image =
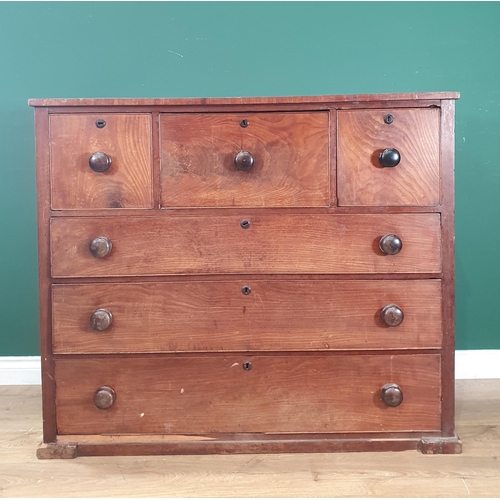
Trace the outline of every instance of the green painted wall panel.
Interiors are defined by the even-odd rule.
[[[463,97],[457,102],[456,155],[457,348],[465,349],[500,348],[498,309],[500,272],[498,257],[500,241],[500,3],[452,2],[133,2],[0,2],[0,226],[3,243],[0,247],[0,355],[38,355],[38,327],[33,110],[26,105],[29,97],[199,97],[408,92],[459,90]]]

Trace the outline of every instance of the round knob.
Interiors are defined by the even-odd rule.
[[[100,331],[105,330],[111,326],[113,318],[112,313],[108,309],[102,308],[98,308],[100,309],[95,310],[91,316],[90,321],[91,326],[93,330]]]
[[[107,386],[102,386],[95,392],[94,397],[94,403],[97,408],[104,410],[110,408],[113,404],[116,398],[115,393],[113,389]]]
[[[402,247],[402,241],[397,235],[393,234],[389,234],[383,236],[380,240],[379,244],[380,250],[384,253],[389,255],[393,255],[397,254],[401,251]]]
[[[384,403],[388,406],[393,407],[397,407],[402,403],[403,399],[403,394],[401,388],[397,384],[393,383],[388,383],[383,386],[381,390],[381,398]]]
[[[236,156],[234,161],[235,165],[238,170],[247,171],[251,169],[254,163],[254,159],[250,152],[244,151],[240,151]]]
[[[101,236],[92,240],[89,245],[89,250],[92,255],[97,258],[102,258],[106,256],[111,252],[112,248],[112,244],[110,240],[105,237]]]
[[[384,167],[395,167],[400,163],[401,157],[400,153],[396,149],[392,148],[385,148],[379,155],[379,160],[380,164]]]
[[[96,172],[104,172],[108,170],[111,166],[112,162],[111,158],[106,153],[102,152],[96,152],[90,156],[89,161],[89,165],[92,170]]]
[[[381,311],[381,316],[384,323],[388,326],[393,327],[397,327],[403,322],[404,316],[403,312],[397,305],[393,304],[388,304],[383,307]]]

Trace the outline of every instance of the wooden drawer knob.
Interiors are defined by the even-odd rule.
[[[111,167],[112,161],[111,157],[106,154],[107,153],[101,152],[96,152],[90,156],[89,161],[89,165],[91,169],[95,172],[101,173],[107,171]]]
[[[381,316],[384,323],[388,326],[392,327],[396,327],[400,325],[403,321],[404,317],[404,313],[397,305],[393,304],[387,304],[382,308],[381,312]]]
[[[89,250],[92,255],[97,258],[102,258],[106,256],[110,253],[112,249],[112,245],[111,241],[107,238],[102,236],[99,236],[91,241],[89,245]]]
[[[240,151],[236,156],[234,161],[237,169],[243,171],[247,171],[251,169],[254,163],[254,159],[251,153],[250,153],[246,151]]]
[[[112,323],[113,318],[112,314],[108,309],[104,308],[100,308],[95,310],[91,316],[90,322],[92,329],[98,331],[103,331],[110,327]]]
[[[113,404],[116,398],[115,393],[113,389],[107,386],[102,386],[95,392],[94,397],[94,403],[97,408],[104,410],[110,408]]]
[[[403,394],[401,388],[397,384],[393,383],[388,383],[383,386],[381,390],[381,398],[384,403],[388,406],[393,407],[397,407],[402,403],[403,399]]]
[[[399,164],[401,160],[401,156],[398,150],[391,148],[385,148],[379,155],[379,163],[384,167],[394,167]]]
[[[397,235],[393,234],[388,234],[383,236],[380,240],[379,244],[380,250],[384,253],[388,255],[393,255],[397,254],[401,251],[402,247],[402,241]]]

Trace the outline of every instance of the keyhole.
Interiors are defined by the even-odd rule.
[[[250,221],[245,219],[241,221],[240,226],[244,229],[248,229],[250,226]]]
[[[248,286],[243,286],[241,290],[244,295],[249,295],[251,292],[251,288]]]
[[[394,119],[393,115],[389,114],[388,114],[384,116],[384,121],[386,124],[390,124],[393,123]]]
[[[95,124],[97,128],[104,128],[106,124],[106,123],[103,119],[100,119],[96,120]]]
[[[249,123],[248,120],[244,119],[242,121],[241,119],[240,125],[243,129],[244,128],[248,127]]]
[[[252,365],[251,362],[247,361],[245,363],[244,361],[242,365],[243,369],[243,370],[247,371],[251,370]]]

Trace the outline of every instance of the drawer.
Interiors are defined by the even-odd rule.
[[[294,112],[284,113],[272,112],[268,113],[227,114],[219,113],[164,114],[160,116],[161,153],[161,206],[166,207],[291,207],[328,206],[330,181],[329,170],[329,112]]]
[[[440,204],[440,109],[386,109],[338,111],[338,154],[337,161],[338,203],[342,206],[432,206]],[[384,166],[381,164],[392,165],[399,160],[397,166]],[[385,152],[380,160],[380,156],[386,149],[391,150]]]
[[[229,351],[292,351],[297,350],[438,348],[441,344],[441,282],[437,280],[395,280],[373,281],[289,280],[265,281],[251,279],[242,281],[197,281],[160,283],[52,285],[53,348],[55,353],[124,353]]]
[[[95,359],[55,359],[56,413],[58,434],[120,434],[129,433],[198,434],[234,432],[278,433],[283,432],[359,432],[432,431],[441,429],[440,355],[354,355],[348,356],[326,355],[263,355],[219,354],[199,356],[138,357]],[[399,387],[392,389],[394,395],[402,394],[403,399],[399,406],[389,406],[382,401],[382,388],[388,384],[395,384]],[[95,407],[95,398],[102,407],[111,404],[106,410]]]
[[[152,208],[152,123],[150,114],[121,114],[97,113],[95,114],[58,114],[50,115],[50,148],[51,204],[53,210],[76,209]]]
[[[53,277],[132,276],[188,274],[319,274],[342,273],[362,274],[385,273],[438,273],[441,268],[440,214],[323,215],[257,215],[247,217],[243,216],[177,216],[142,218],[138,217],[122,218],[118,217],[52,218],[50,232],[52,273]],[[380,248],[380,241],[386,235],[396,235],[402,243],[402,250],[394,255],[384,254]],[[95,254],[103,257],[94,257],[89,250],[91,243]]]

